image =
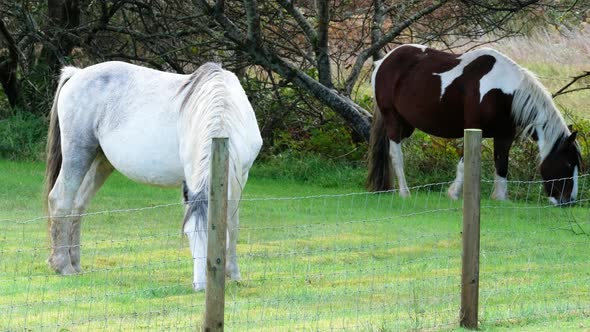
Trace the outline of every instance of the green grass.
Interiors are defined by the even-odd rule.
[[[364,175],[359,169],[340,173],[326,166],[326,175],[314,174],[318,181],[287,176],[264,165],[257,165],[252,171],[241,209],[241,230],[238,250],[243,281],[227,283],[226,304],[226,329],[232,331],[321,330],[376,331],[457,329],[460,299],[461,233],[461,201],[451,202],[445,196],[446,184],[414,188],[411,198],[401,199],[395,195],[362,193],[361,180],[343,177]],[[41,196],[43,165],[0,161],[0,331],[37,330],[85,331],[90,330],[190,330],[200,326],[205,296],[192,290],[192,264],[187,242],[180,233],[181,205],[157,206],[180,201],[180,191],[136,185],[115,173],[94,201],[90,212],[149,207],[155,208],[136,211],[102,213],[86,217],[83,227],[82,263],[85,271],[81,276],[61,277],[50,272],[44,262],[49,252],[45,218],[34,219],[43,215]],[[525,201],[500,203],[484,199],[482,213],[480,300],[480,328],[487,331],[520,330],[577,330],[590,328],[590,264],[588,258],[590,243],[587,205],[564,209],[547,207],[537,185],[530,185]]]

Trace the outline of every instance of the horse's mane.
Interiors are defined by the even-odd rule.
[[[184,135],[191,134],[195,141],[191,143],[192,154],[196,159],[193,166],[193,177],[198,177],[187,181],[197,187],[189,189],[200,191],[207,190],[209,171],[209,165],[212,137],[228,137],[226,114],[231,105],[229,100],[225,82],[224,72],[221,65],[213,63],[205,63],[194,72],[180,90],[179,94],[185,93],[181,103],[180,114],[181,127],[185,127]]]
[[[512,116],[516,125],[523,128],[523,135],[527,137],[531,137],[537,127],[542,129],[542,137],[538,137],[539,141],[539,153],[542,161],[548,156],[557,141],[570,134],[570,132],[562,115],[556,107],[550,94],[539,81],[533,73],[526,69],[519,66],[512,61],[510,61],[523,75],[522,80],[514,93],[512,104]]]

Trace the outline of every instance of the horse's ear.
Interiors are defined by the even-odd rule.
[[[573,145],[576,139],[577,135],[577,131],[575,131],[565,140],[564,140],[560,146],[560,150],[562,151],[568,148]]]
[[[184,203],[188,203],[189,200],[188,197],[189,194],[188,189],[186,182],[186,181],[183,180],[182,187],[182,191]]]
[[[577,137],[577,131],[574,131],[568,138],[566,141],[569,143],[567,144],[573,145]]]
[[[571,124],[567,125],[567,127],[571,133],[573,130],[573,126],[574,125]]]

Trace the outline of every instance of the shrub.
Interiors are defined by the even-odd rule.
[[[263,178],[275,180],[287,180],[302,183],[312,183],[319,186],[327,188],[363,188],[366,175],[366,168],[364,165],[354,164],[346,161],[329,159],[319,154],[309,153],[286,152],[278,155],[269,156],[257,162],[255,167],[252,168],[250,174],[258,178]]]
[[[320,156],[326,159],[336,159],[356,163],[362,160],[366,153],[366,143],[347,126],[342,118],[329,108],[323,105],[312,96],[295,88],[288,83],[270,88],[265,81],[253,78],[242,82],[246,90],[256,114],[262,134],[264,144],[260,159],[272,158],[284,153],[301,156],[309,155]]]
[[[44,155],[45,142],[47,133],[47,121],[45,117],[32,114],[19,109],[15,109],[9,111],[5,118],[0,120],[0,158],[4,158],[14,160],[42,160]]]

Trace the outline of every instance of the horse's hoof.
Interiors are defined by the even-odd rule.
[[[77,273],[82,273],[83,271],[83,269],[82,269],[80,264],[72,264],[72,266],[76,272]]]
[[[236,281],[241,281],[241,276],[239,272],[237,273],[229,273],[225,275],[231,279],[231,280]]]
[[[70,275],[77,274],[77,272],[71,264],[69,264],[65,266],[65,267],[61,269],[60,274],[65,276],[66,275]]]
[[[206,283],[204,282],[193,282],[193,284],[192,285],[194,290],[198,292],[206,290],[205,289]]]
[[[233,268],[229,266],[226,266],[225,275],[232,280],[238,281],[241,280],[241,275],[238,268]]]
[[[448,197],[452,200],[458,200],[460,196],[461,191],[461,187],[457,188],[458,186],[457,184],[453,183],[448,189],[447,193]]]
[[[447,193],[449,198],[452,200],[458,200],[459,198],[459,194],[454,191],[450,190]]]
[[[52,267],[55,271],[56,273],[64,276],[69,275],[73,275],[79,273],[71,265],[67,265],[63,267],[58,269]]]
[[[405,198],[410,197],[410,193],[409,190],[400,190],[399,195],[401,196],[399,197]]]
[[[63,275],[69,275],[74,274],[77,272],[76,271],[69,261],[69,257],[68,259],[57,258],[59,257],[55,255],[51,255],[47,260],[48,265],[52,269],[57,273]]]

